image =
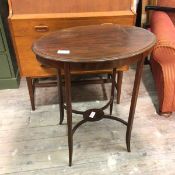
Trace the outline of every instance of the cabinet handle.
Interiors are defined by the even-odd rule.
[[[35,31],[40,32],[47,32],[49,29],[49,27],[45,25],[39,25],[34,27],[35,29]]]
[[[100,25],[111,25],[115,23],[113,23],[103,23]]]

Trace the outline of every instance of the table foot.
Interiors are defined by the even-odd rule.
[[[126,139],[126,144],[128,153],[129,152],[131,152],[130,143],[130,136],[127,136]]]
[[[72,162],[73,148],[73,140],[70,140],[69,145],[69,166],[72,166]],[[70,142],[71,142],[71,143],[70,144]]]
[[[33,112],[35,109],[35,103],[34,94],[35,88],[33,84],[33,79],[31,77],[27,77],[26,79],[28,88],[29,94],[31,105]]]

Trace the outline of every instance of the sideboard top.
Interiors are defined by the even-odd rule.
[[[131,5],[132,0],[123,0],[121,4],[121,0],[9,0],[10,10],[13,14],[32,14],[51,13],[72,13],[91,12],[96,12],[115,11],[121,11],[130,10],[132,5]]]

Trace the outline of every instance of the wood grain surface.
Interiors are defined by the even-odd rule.
[[[45,36],[34,42],[33,46],[33,50],[35,54],[39,56],[47,59],[54,60],[59,62],[78,63],[83,63],[88,62],[86,63],[100,62],[111,61],[121,59],[125,59],[131,57],[136,56],[150,49],[155,44],[156,40],[155,36],[150,32],[146,30],[140,28],[134,27],[123,26],[112,24],[106,24],[102,25],[96,25],[77,27],[61,30],[50,34]],[[67,50],[71,53],[67,54],[57,54],[58,50]]]
[[[19,0],[11,0],[12,5],[14,8],[14,10],[13,10],[15,14],[22,14],[26,13],[30,14],[43,13],[66,13],[86,12],[90,12],[107,11],[111,11],[126,10],[130,9],[131,4],[131,0],[126,0],[121,3],[121,1],[119,0],[65,0],[59,0],[59,3],[58,0],[36,0],[38,1],[26,0],[21,1]]]

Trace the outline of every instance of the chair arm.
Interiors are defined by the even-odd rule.
[[[165,52],[168,48],[169,49],[173,52],[174,57],[175,55],[175,42],[169,41],[163,40],[165,41],[158,41],[154,47],[154,51],[157,49],[165,49]]]
[[[171,12],[171,13],[174,12],[175,14],[175,8],[171,7],[157,6],[146,6],[145,9],[145,11],[151,11],[149,10],[158,11]]]
[[[154,59],[158,61],[159,63],[163,63],[163,62],[167,64],[170,63],[175,62],[175,29],[174,25],[171,20],[167,13],[158,11],[154,11],[156,12],[153,12],[151,20],[151,31],[155,34],[157,38],[157,42],[155,46],[153,51],[153,55]]]
[[[153,54],[153,58],[159,62],[161,64],[175,64],[175,42],[165,41],[166,40],[162,41],[157,42],[157,43],[154,48],[153,51],[152,56]]]

